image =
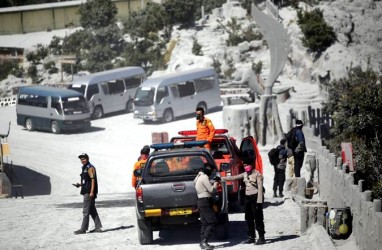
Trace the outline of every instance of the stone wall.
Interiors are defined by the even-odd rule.
[[[352,173],[346,173],[345,168],[342,169],[342,163],[340,159],[336,159],[335,155],[329,151],[326,147],[322,146],[320,138],[314,136],[314,130],[304,126],[304,132],[308,148],[316,152],[316,158],[318,169],[318,176],[320,187],[319,195],[321,200],[327,201],[328,208],[350,207],[353,219],[352,222],[353,237],[355,238],[358,248],[368,250],[381,249],[382,243],[382,219],[381,200],[377,200],[371,201],[371,191],[365,190],[364,189],[362,180],[355,184],[354,178]]]

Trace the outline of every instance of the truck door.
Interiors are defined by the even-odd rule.
[[[248,136],[243,139],[240,146],[241,158],[244,164],[249,164],[256,168],[256,170],[263,174],[263,168],[262,159],[258,149],[256,140],[251,136]]]

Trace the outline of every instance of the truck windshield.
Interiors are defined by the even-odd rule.
[[[178,156],[169,156],[165,158],[155,159],[148,164],[146,171],[146,175],[150,177],[166,177],[177,176],[192,175],[196,175],[203,167],[207,160],[204,156],[189,156],[191,155],[182,156],[176,155]]]
[[[88,104],[83,96],[79,96],[77,97],[70,97],[62,98],[62,104],[63,110],[65,115],[75,114],[79,114],[89,112]]]
[[[154,98],[155,88],[141,87],[139,89],[138,87],[136,94],[135,93],[134,105],[139,106],[149,106],[153,105],[154,101],[153,102]]]

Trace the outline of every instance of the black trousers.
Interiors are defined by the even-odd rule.
[[[276,167],[274,167],[275,173],[274,178],[273,189],[275,193],[277,190],[278,189],[281,194],[283,192],[283,188],[285,181],[285,169],[280,169]]]
[[[300,174],[303,163],[304,157],[304,152],[297,152],[299,153],[294,152],[293,155],[294,153],[294,164],[295,162],[294,167],[295,177],[301,177],[301,174]]]
[[[211,203],[211,198],[199,198],[197,202],[197,206],[199,211],[201,223],[201,232],[200,230],[201,241],[206,240],[208,241],[211,236],[211,235],[215,229],[217,223],[217,219]]]
[[[245,219],[247,224],[248,230],[248,236],[251,237],[255,238],[255,223],[256,225],[256,229],[258,233],[258,234],[263,236],[265,233],[264,220],[262,204],[257,204],[257,194],[249,196],[245,195]]]

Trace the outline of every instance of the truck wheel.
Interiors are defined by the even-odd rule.
[[[97,106],[94,108],[93,115],[93,116],[95,119],[99,119],[103,117],[103,110],[101,106]]]
[[[31,118],[27,118],[25,124],[26,129],[29,131],[33,131],[34,129],[34,127],[33,122]]]
[[[51,132],[55,134],[59,134],[61,131],[61,130],[57,122],[58,121],[52,121],[51,124]]]
[[[173,111],[170,109],[166,109],[164,112],[163,117],[163,121],[166,123],[173,121],[174,119]]]
[[[228,238],[228,233],[229,223],[228,214],[220,214],[218,217],[218,222],[215,231],[215,237],[219,240],[224,240]]]
[[[131,99],[127,101],[125,111],[127,112],[125,113],[129,113],[133,112],[134,108],[134,105],[132,100]]]
[[[151,244],[153,241],[153,233],[151,223],[150,221],[141,220],[137,220],[138,228],[137,226],[139,242],[142,245]]]

